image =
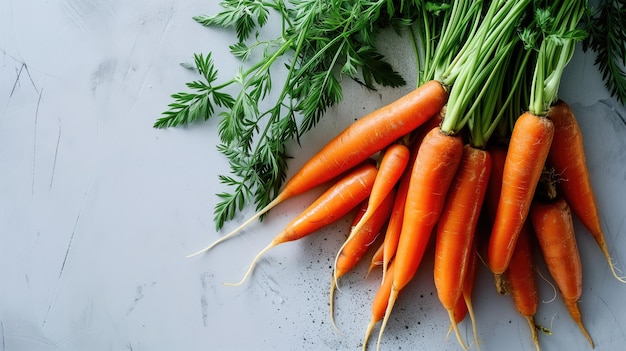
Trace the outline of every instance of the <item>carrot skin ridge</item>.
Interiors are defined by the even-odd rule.
[[[488,152],[465,144],[461,161],[448,192],[442,212],[437,224],[434,267],[434,280],[440,301],[449,314],[457,337],[462,346],[464,344],[459,334],[454,314],[457,303],[461,299],[470,256],[473,252],[473,240],[491,169],[491,158]]]
[[[535,235],[538,240],[544,260],[549,271],[573,320],[579,327],[593,349],[594,344],[583,323],[579,308],[577,303],[582,294],[582,264],[576,240],[570,207],[563,198],[558,198],[554,201],[545,203],[536,201],[532,204],[530,216]]]
[[[547,157],[554,133],[554,126],[549,118],[538,116],[526,111],[519,117],[514,126],[508,148],[502,178],[502,184],[500,197],[488,246],[488,265],[492,272],[497,275],[503,274],[509,263],[517,238],[526,218],[544,165]]]
[[[573,111],[565,101],[559,100],[548,110],[548,115],[555,125],[555,134],[548,156],[547,163],[553,168],[561,181],[557,180],[557,187],[562,197],[566,200],[572,211],[580,220],[583,225],[592,235],[601,250],[609,265],[613,274],[617,280],[626,283],[626,279],[618,275],[612,261],[600,222],[600,217],[588,170],[583,140],[583,136]]]
[[[276,235],[269,245],[259,252],[250,265],[249,269],[239,283],[227,283],[227,285],[241,285],[251,273],[256,263],[265,252],[279,244],[300,239],[311,234],[324,227],[335,222],[351,211],[369,196],[377,171],[375,165],[366,162],[349,173],[339,180],[331,187],[322,194],[309,206],[295,218],[289,222],[281,232]]]

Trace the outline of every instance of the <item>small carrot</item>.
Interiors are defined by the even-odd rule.
[[[553,167],[560,180],[557,179],[557,186],[561,194],[570,206],[572,211],[581,221],[594,238],[606,259],[614,276],[620,281],[626,283],[626,278],[618,275],[610,255],[600,222],[599,214],[587,166],[582,134],[574,113],[568,104],[559,99],[550,109],[548,113],[555,126],[555,133],[548,157],[548,164]]]
[[[227,285],[241,285],[251,273],[256,263],[264,253],[279,244],[300,239],[338,220],[352,210],[360,203],[368,197],[374,182],[378,170],[374,164],[366,162],[339,180],[330,188],[318,197],[316,201],[290,222],[286,226],[278,235],[276,235],[269,245],[259,252],[252,262],[248,270],[240,282]]]
[[[413,168],[406,201],[403,224],[395,256],[394,278],[386,312],[381,327],[378,340],[379,347],[383,332],[399,293],[413,278],[420,264],[429,241],[434,227],[438,220],[444,205],[445,198],[461,160],[463,152],[463,139],[458,135],[445,134],[438,128],[434,128],[425,136],[419,149]]]
[[[405,145],[401,143],[395,143],[385,150],[379,164],[377,176],[369,198],[366,211],[352,228],[351,232],[358,232],[362,226],[366,223],[384,201],[389,193],[396,185],[404,171],[409,161],[410,153],[409,148]]]
[[[504,273],[510,261],[517,238],[529,211],[530,205],[549,151],[554,132],[554,126],[549,118],[526,112],[521,115],[515,123],[510,140],[503,172],[501,192],[488,247],[488,263],[489,267],[496,277]]]
[[[367,326],[363,343],[363,351],[367,349],[368,341],[377,322],[383,319],[387,309],[389,297],[391,292],[394,275],[394,262],[393,260],[389,262],[388,269],[374,298],[372,304],[370,321]]]
[[[410,143],[410,158],[407,166],[398,183],[398,189],[394,205],[385,234],[383,253],[383,281],[385,273],[388,271],[387,266],[395,254],[399,238],[401,232],[404,215],[404,211],[409,183],[414,162],[421,143],[426,134],[431,130],[438,127],[442,120],[442,113],[437,113],[412,134],[413,139]]]
[[[397,100],[368,114],[353,123],[330,141],[316,154],[307,161],[301,168],[285,185],[282,191],[267,205],[239,226],[207,247],[189,256],[193,256],[209,250],[218,244],[233,236],[243,228],[285,200],[294,196],[305,192],[334,178],[349,170],[397,140],[415,129],[441,110],[447,99],[447,91],[441,83],[433,80],[425,83]]]
[[[440,301],[448,313],[458,341],[466,349],[455,320],[454,313],[458,301],[462,295],[465,278],[468,270],[469,258],[473,253],[473,240],[491,169],[491,158],[488,152],[469,145],[464,145],[462,158],[456,174],[448,192],[442,212],[437,225],[435,248],[434,273],[434,280]]]
[[[346,274],[350,271],[359,263],[366,252],[370,247],[387,221],[395,198],[395,190],[391,190],[380,205],[363,225],[357,230],[353,230],[350,235],[341,247],[335,261],[335,267],[333,276],[331,280],[330,295],[330,310],[331,322],[334,328],[338,330],[334,318],[334,294],[337,284],[338,279]],[[355,217],[357,223],[361,222],[363,216],[367,211],[367,203],[366,201],[365,211],[359,211],[359,215]]]
[[[585,337],[593,348],[594,343],[583,324],[581,314],[577,303],[582,293],[582,266],[576,240],[570,207],[564,199],[558,198],[552,202],[544,202],[534,201],[531,208],[530,218],[547,267],[559,290],[567,309]]]
[[[537,311],[538,305],[538,291],[534,268],[531,241],[532,230],[530,222],[527,220],[521,230],[509,265],[504,275],[507,282],[507,290],[510,294],[517,310],[527,321],[530,329],[532,339],[537,351],[541,350],[540,349],[534,317]]]

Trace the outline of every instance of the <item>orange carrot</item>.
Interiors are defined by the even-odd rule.
[[[527,112],[519,117],[514,126],[510,140],[503,172],[501,193],[488,246],[488,265],[496,277],[504,273],[510,261],[517,238],[525,220],[547,156],[554,133],[554,127],[550,119]]]
[[[440,216],[447,193],[463,155],[463,139],[458,135],[443,134],[439,128],[433,128],[424,138],[418,152],[413,168],[406,201],[403,224],[395,256],[394,278],[387,308],[380,331],[378,341],[379,347],[384,329],[399,293],[410,281],[416,273],[430,239],[431,233]]]
[[[507,284],[507,290],[511,295],[517,310],[527,321],[530,329],[532,339],[537,351],[540,350],[537,332],[534,319],[538,306],[538,292],[534,269],[532,251],[530,239],[531,239],[532,231],[530,221],[527,220],[521,230],[509,265],[505,273]]]
[[[334,320],[334,294],[337,284],[338,279],[346,274],[354,268],[360,261],[363,256],[373,243],[388,219],[395,197],[395,190],[391,190],[382,202],[366,222],[356,231],[352,231],[350,235],[340,249],[335,262],[335,267],[333,276],[331,280],[330,295],[330,313],[332,326],[338,330]],[[359,211],[359,215],[355,217],[357,223],[362,220],[362,215],[368,211]]]
[[[363,225],[367,222],[386,198],[389,193],[396,185],[404,171],[408,163],[410,154],[409,148],[405,145],[401,143],[396,143],[387,148],[384,153],[379,164],[377,176],[369,198],[366,212],[362,216],[352,229],[351,232],[358,232]]]
[[[484,198],[491,168],[491,158],[488,152],[469,145],[465,145],[462,158],[456,174],[448,192],[442,212],[437,225],[435,249],[434,272],[434,280],[440,302],[447,311],[458,341],[466,349],[465,344],[462,339],[454,316],[454,312],[458,301],[461,297],[468,268],[469,258],[473,252],[473,243],[476,226]]]
[[[582,293],[582,266],[575,236],[570,207],[563,198],[558,198],[554,201],[547,203],[535,201],[532,205],[530,216],[535,233],[547,267],[558,288],[569,313],[593,348],[593,342],[582,322],[581,314],[577,303]]]
[[[483,248],[484,242],[489,242],[489,234],[494,223],[502,186],[502,179],[505,161],[506,160],[507,148],[503,145],[498,144],[494,145],[491,145],[488,150],[492,159],[492,165],[490,177],[488,182],[482,211],[481,212],[482,219],[484,224],[488,229],[487,235],[482,235],[477,239],[481,243],[480,247]],[[496,275],[496,290],[501,294],[505,294],[500,275]]]
[[[388,269],[380,286],[372,302],[371,317],[370,321],[367,326],[363,344],[363,351],[365,351],[371,334],[376,323],[383,319],[387,309],[389,297],[391,292],[394,275],[394,262],[393,260],[389,262]]]
[[[204,252],[233,236],[243,228],[288,198],[303,193],[336,177],[360,163],[418,127],[441,110],[447,99],[447,92],[440,82],[434,80],[425,83],[416,89],[397,100],[372,112],[353,123],[330,141],[315,155],[309,159],[295,175],[286,183],[283,189],[271,202],[249,219],[232,231],[205,248],[189,256]]]
[[[570,206],[573,213],[580,219],[582,223],[593,236],[606,259],[614,276],[621,282],[626,282],[626,278],[618,276],[610,255],[600,223],[599,213],[591,183],[587,166],[582,134],[574,113],[566,102],[559,100],[550,109],[548,114],[555,126],[555,133],[548,157],[548,165],[553,167],[558,177],[557,186],[561,194]]]
[[[252,262],[247,272],[239,283],[227,285],[239,285],[243,283],[252,271],[256,263],[264,253],[279,244],[300,239],[338,220],[352,210],[360,203],[368,197],[377,174],[377,169],[374,164],[366,162],[339,180],[304,211],[290,222],[286,226],[283,231],[276,235],[269,245],[259,252]]]
[[[407,166],[402,176],[399,181],[395,204],[390,217],[388,226],[385,235],[383,253],[383,281],[384,275],[388,271],[387,266],[390,261],[395,254],[399,238],[401,232],[407,193],[413,167],[418,150],[425,135],[433,129],[439,126],[442,120],[442,113],[437,113],[415,131],[410,146],[410,158]]]

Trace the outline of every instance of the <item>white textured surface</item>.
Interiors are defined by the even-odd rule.
[[[235,40],[231,32],[205,29],[191,20],[192,15],[217,12],[217,2],[160,0],[149,1],[93,0],[25,1],[0,1],[0,267],[0,350],[359,350],[378,274],[363,281],[364,266],[342,280],[337,300],[337,323],[346,335],[338,335],[329,324],[327,306],[330,266],[346,230],[346,220],[299,242],[277,247],[262,260],[250,280],[242,287],[225,287],[222,282],[239,280],[251,258],[314,194],[307,194],[276,209],[263,224],[255,223],[239,237],[203,256],[187,259],[183,257],[218,237],[211,220],[216,192],[221,191],[216,175],[227,171],[225,160],[216,152],[215,122],[201,123],[183,129],[155,130],[150,126],[170,101],[169,95],[180,90],[193,76],[178,63],[191,61],[193,52],[213,51],[223,78],[229,77],[238,64],[225,49]],[[591,172],[611,250],[619,267],[626,268],[626,247],[624,205],[626,197],[626,111],[607,95],[590,57],[578,51],[564,78],[560,95],[574,107],[584,132]],[[383,350],[458,350],[455,338],[446,339],[448,317],[439,305],[432,282],[430,260],[428,255],[413,284],[402,294],[384,336]],[[601,351],[621,349],[626,341],[626,285],[615,282],[594,243],[577,223],[584,266],[584,288],[580,307],[589,331]],[[482,350],[531,350],[526,323],[514,311],[510,299],[496,296],[488,273],[482,268],[474,297]],[[331,111],[320,127],[303,139],[303,149],[292,147],[294,169],[351,120],[401,95],[407,88],[370,94],[347,82],[343,104]],[[541,305],[536,322],[552,328],[553,335],[539,335],[544,350],[590,350],[558,299]],[[412,59],[408,50],[391,55],[400,71],[410,75]],[[554,292],[542,281],[541,300],[551,300]],[[466,321],[460,326],[467,340],[472,336]],[[250,214],[250,209],[227,226],[231,228]]]

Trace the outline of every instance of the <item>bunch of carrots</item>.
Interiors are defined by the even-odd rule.
[[[492,271],[497,292],[511,296],[521,316],[527,319],[536,348],[540,348],[534,320],[539,305],[532,249],[538,248],[569,312],[592,348],[592,337],[587,333],[577,303],[581,296],[582,268],[574,231],[573,216],[577,216],[593,236],[617,279],[626,282],[613,265],[603,233],[586,163],[581,131],[571,108],[557,97],[560,79],[577,43],[585,34],[577,27],[587,6],[585,1],[554,1],[540,8],[537,1],[524,0],[495,2],[454,1],[444,18],[424,9],[422,25],[413,37],[421,49],[418,55],[420,78],[416,89],[390,104],[363,116],[329,142],[290,179],[276,198],[242,225],[192,256],[206,251],[226,240],[282,202],[322,184],[331,184],[309,207],[297,216],[256,256],[239,285],[248,278],[260,257],[277,245],[303,238],[348,215],[354,215],[350,233],[336,255],[330,287],[330,315],[333,322],[334,292],[340,278],[352,270],[372,250],[370,269],[382,269],[382,281],[372,303],[371,319],[365,329],[364,350],[376,325],[380,322],[377,348],[381,345],[384,329],[399,295],[415,276],[430,241],[434,238],[434,282],[440,302],[449,315],[452,328],[462,349],[468,348],[456,326],[469,314],[476,334],[471,298],[477,266],[482,262]],[[372,247],[379,235],[384,236],[379,247]],[[441,29],[435,37],[431,28],[436,24]]]

